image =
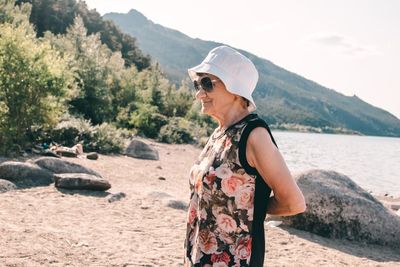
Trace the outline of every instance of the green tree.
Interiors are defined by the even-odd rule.
[[[72,112],[83,114],[85,118],[91,120],[93,124],[97,124],[114,120],[116,115],[112,106],[113,100],[112,88],[114,83],[118,83],[119,76],[118,72],[122,72],[124,68],[124,61],[119,53],[114,53],[104,45],[101,42],[99,34],[87,35],[87,31],[81,18],[77,17],[73,25],[68,30],[64,38],[63,49],[72,49],[75,59],[73,62],[77,80],[80,88],[79,96],[71,101]]]
[[[75,16],[80,16],[83,20],[84,24],[87,29],[89,34],[96,33],[100,33],[100,38],[102,43],[106,44],[108,48],[115,52],[120,51],[124,60],[126,66],[134,66],[139,70],[147,68],[151,65],[151,60],[148,55],[144,55],[137,45],[135,38],[122,32],[113,22],[104,20],[96,10],[89,10],[84,1],[68,0],[17,0],[16,4],[28,3],[32,3],[32,12],[30,18],[30,22],[35,25],[38,37],[44,36],[46,31],[50,31],[55,34],[65,34],[67,30],[74,22]]]
[[[165,101],[164,107],[164,115],[171,117],[185,117],[189,111],[192,107],[194,100],[194,96],[192,92],[190,92],[188,87],[184,84],[182,84],[178,91],[174,85],[168,87],[165,91],[164,97]]]
[[[57,123],[59,115],[63,112],[68,96],[72,96],[75,88],[71,74],[67,68],[64,60],[57,52],[53,50],[48,41],[36,39],[36,34],[28,20],[30,10],[27,5],[21,9],[17,8],[13,9],[14,14],[10,15],[6,21],[0,25],[0,141],[0,153],[5,154],[14,146],[24,147],[26,143],[31,141],[33,127],[48,127]],[[25,19],[22,18],[25,13]]]

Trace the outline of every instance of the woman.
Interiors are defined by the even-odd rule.
[[[218,121],[218,125],[190,172],[190,185],[191,195],[187,220],[187,232],[185,244],[185,266],[242,266],[263,267],[265,244],[264,235],[264,222],[266,214],[287,216],[302,213],[305,209],[305,202],[302,194],[291,175],[275,143],[267,124],[255,114],[250,114],[256,107],[252,95],[258,79],[258,73],[253,63],[237,51],[227,46],[222,46],[212,49],[201,64],[188,70],[196,91],[196,99],[202,103],[202,112],[211,116]]]

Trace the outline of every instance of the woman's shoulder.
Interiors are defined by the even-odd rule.
[[[243,130],[242,135],[243,139],[247,141],[248,139],[250,142],[257,143],[261,143],[266,141],[272,141],[272,143],[276,146],[277,146],[269,126],[265,120],[261,118],[256,114],[253,115],[248,121],[246,125]]]

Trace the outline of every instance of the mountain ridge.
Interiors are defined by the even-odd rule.
[[[332,89],[320,85],[316,82],[281,67],[268,60],[241,49],[236,49],[251,59],[257,67],[260,77],[254,95],[258,107],[257,111],[268,123],[279,126],[291,124],[307,126],[325,132],[336,132],[341,130],[368,135],[389,136],[400,136],[400,120],[391,113],[368,103],[356,96],[347,96]],[[135,37],[138,45],[143,52],[148,54],[159,63],[169,79],[177,84],[183,81],[189,81],[187,75],[187,69],[200,63],[211,49],[224,43],[202,40],[198,38],[192,38],[179,31],[165,27],[152,21],[135,9],[131,9],[128,13],[108,13],[103,16],[104,19],[112,20],[122,31]]]

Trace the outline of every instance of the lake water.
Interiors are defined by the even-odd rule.
[[[273,134],[291,172],[294,173],[316,168],[328,170],[333,170],[347,175],[361,187],[376,194],[383,194],[388,193],[394,196],[400,196],[400,138],[344,135],[322,134],[289,132],[273,131]]]

